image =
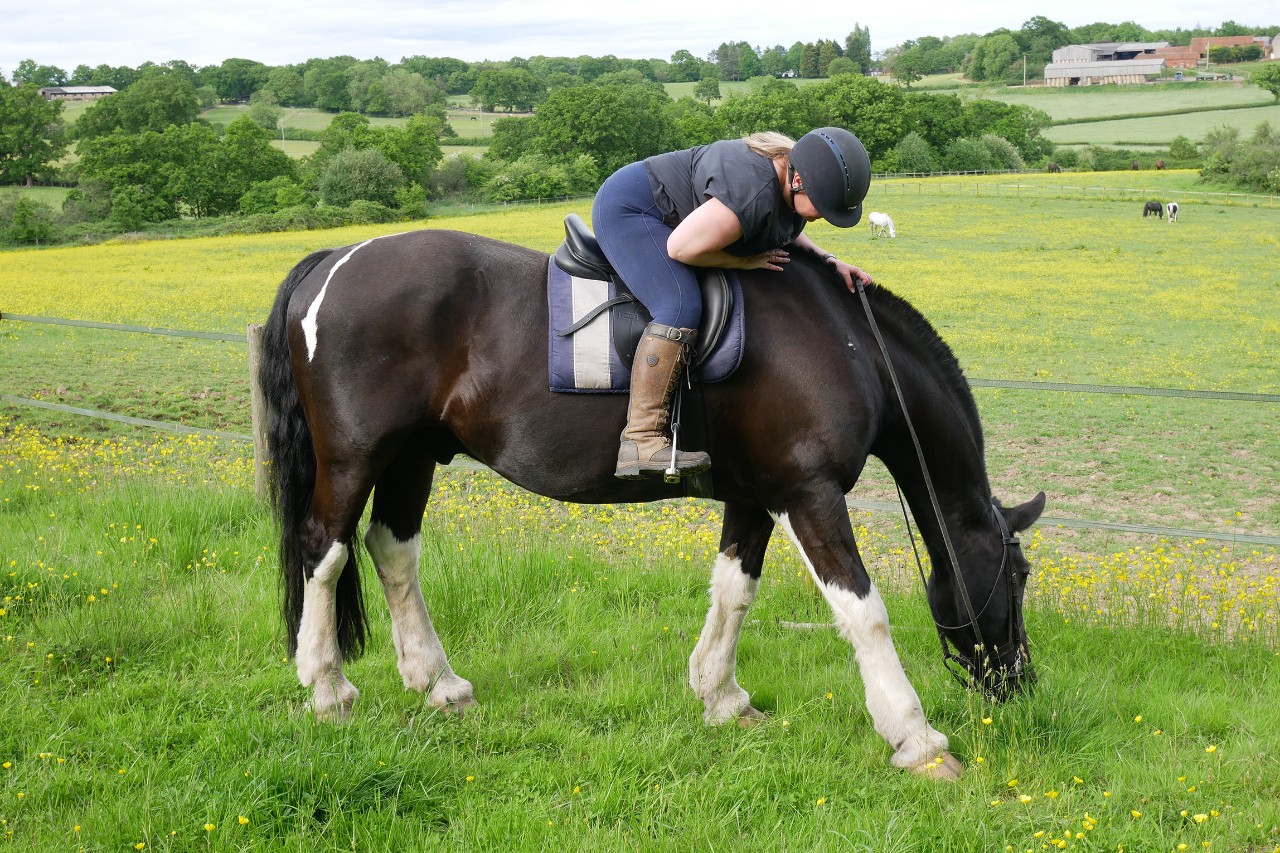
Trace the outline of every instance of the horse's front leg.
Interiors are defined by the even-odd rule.
[[[948,739],[928,724],[916,691],[907,678],[891,639],[887,612],[879,594],[866,571],[856,547],[844,497],[834,488],[806,496],[774,517],[797,546],[816,583],[832,609],[838,629],[854,647],[864,685],[867,707],[876,729],[894,749],[892,765],[951,780],[959,775],[963,767],[948,751]]]
[[[726,504],[720,550],[713,568],[710,590],[711,603],[704,626],[689,662],[690,686],[705,703],[704,719],[712,725],[734,720],[745,725],[764,716],[750,705],[750,695],[736,682],[736,652],[742,626],[749,608],[757,593],[764,553],[773,527],[773,521],[763,509],[733,504]]]
[[[391,616],[393,638],[397,654],[398,666],[405,688],[428,694],[427,704],[431,707],[459,713],[475,705],[472,684],[454,673],[427,611],[419,580],[421,540],[417,533],[402,542],[384,523],[373,521],[365,534],[365,544],[374,560]]]

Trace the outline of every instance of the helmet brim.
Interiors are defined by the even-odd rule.
[[[864,206],[860,203],[851,209],[824,210],[816,201],[814,205],[822,218],[833,226],[841,228],[848,228],[857,225],[861,219]]]

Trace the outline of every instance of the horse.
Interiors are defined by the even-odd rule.
[[[1166,163],[1162,159],[1158,159],[1155,163],[1155,168],[1158,170],[1166,170]]]
[[[1164,208],[1161,202],[1153,200],[1145,202],[1143,210],[1143,217],[1145,218],[1149,215],[1154,215],[1163,219],[1164,212]]]
[[[1178,203],[1172,201],[1167,204],[1168,222],[1171,224],[1176,222],[1178,217],[1179,207]]]
[[[1053,162],[1049,162],[1047,166],[1047,172],[1050,173],[1056,174],[1061,172],[1061,167],[1057,163]]]
[[[869,222],[873,237],[887,236],[891,238],[896,238],[896,232],[893,220],[888,214],[880,212],[872,212],[869,216]]]
[[[614,478],[618,438],[626,418],[626,394],[561,394],[548,390],[548,254],[463,232],[430,229],[376,237],[346,248],[313,252],[284,278],[264,328],[259,377],[271,414],[268,444],[272,501],[279,529],[286,634],[301,685],[311,688],[311,710],[321,719],[346,719],[359,694],[342,669],[366,648],[367,625],[356,560],[362,511],[373,496],[363,543],[385,593],[402,682],[434,709],[459,714],[476,703],[471,683],[453,671],[427,610],[419,582],[421,527],[436,467],[463,453],[526,490],[571,503],[651,502],[686,495],[682,483]],[[936,777],[955,778],[963,767],[948,751],[948,738],[930,725],[890,638],[888,614],[857,549],[846,501],[871,453],[885,462],[916,519],[933,567],[926,595],[949,669],[994,698],[1006,699],[1035,682],[1022,612],[1029,567],[1016,538],[1042,514],[1045,493],[1010,508],[991,496],[977,406],[954,354],[920,313],[881,285],[865,287],[863,312],[834,269],[815,254],[797,249],[783,272],[743,271],[740,276],[746,343],[737,370],[717,383],[700,383],[707,449],[713,458],[711,498],[723,503],[723,526],[711,574],[709,611],[689,661],[689,685],[703,701],[705,723],[750,723],[763,717],[735,677],[738,638],[760,582],[766,547],[775,528],[795,542],[841,633],[855,648],[874,727],[894,749],[890,764]]]
[[[1140,165],[1137,160],[1132,161],[1130,166],[1130,170],[1136,171],[1140,169]]]

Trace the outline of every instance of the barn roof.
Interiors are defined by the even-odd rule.
[[[1164,58],[1138,58],[1130,60],[1052,63],[1045,66],[1045,78],[1060,77],[1150,75],[1157,75],[1163,73],[1165,66]]]

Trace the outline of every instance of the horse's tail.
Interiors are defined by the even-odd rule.
[[[287,332],[288,305],[299,283],[333,251],[323,249],[306,257],[292,269],[281,285],[263,333],[259,378],[271,412],[268,442],[272,507],[281,532],[279,555],[283,578],[283,611],[290,657],[296,653],[305,584],[305,531],[316,480],[316,461],[312,436],[292,369]],[[337,592],[337,620],[339,647],[345,660],[355,659],[363,650],[367,629],[355,558],[358,542],[348,543],[347,562],[340,576]]]

